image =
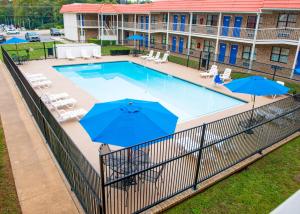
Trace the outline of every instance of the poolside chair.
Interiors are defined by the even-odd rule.
[[[67,99],[63,99],[52,102],[49,103],[49,106],[51,110],[56,109],[56,110],[60,108],[73,108],[77,102],[78,101],[73,98],[65,98]]]
[[[35,77],[26,77],[26,79],[30,82],[35,82],[44,81],[48,80],[48,78],[44,76],[37,76]]]
[[[69,96],[69,94],[64,92],[63,93],[49,94],[43,94],[41,97],[42,101],[46,103],[49,103],[64,99],[68,98]]]
[[[155,56],[156,57],[152,57],[146,58],[146,60],[153,61],[154,59],[154,61],[159,59],[160,55],[160,52],[157,52]]]
[[[231,74],[232,70],[230,68],[226,68],[224,71],[224,73],[220,75],[220,78],[224,81],[232,79],[231,78]]]
[[[164,63],[168,61],[168,58],[170,53],[168,50],[166,53],[165,52],[162,58],[163,59],[155,59],[154,61],[157,63]]]
[[[33,88],[41,89],[44,88],[49,88],[51,86],[52,82],[49,80],[43,80],[45,81],[40,81],[30,82]]]
[[[27,78],[31,78],[40,77],[44,77],[44,74],[40,73],[32,74],[26,73],[23,75]]]
[[[152,50],[150,50],[149,54],[141,56],[139,57],[142,59],[152,58],[154,53],[154,51]]]
[[[93,49],[93,57],[96,58],[101,58],[102,56],[101,57],[101,52],[98,53],[97,49]]]
[[[75,58],[72,54],[70,49],[67,49],[66,52],[66,58],[69,60],[74,60]]]
[[[90,59],[90,56],[88,55],[86,50],[85,49],[81,49],[81,57],[84,59]]]
[[[200,72],[200,77],[212,77],[218,74],[218,70],[217,65],[212,65],[209,71],[207,72]]]
[[[81,108],[82,109],[68,110],[70,111],[63,110],[59,110],[58,113],[58,121],[61,123],[71,120],[75,119],[80,120],[87,112],[86,110]]]
[[[283,86],[286,84],[282,81],[276,81],[277,83]],[[276,95],[273,95],[272,98],[275,99],[276,97]]]

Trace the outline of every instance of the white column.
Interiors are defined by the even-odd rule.
[[[291,76],[290,77],[292,78],[294,74],[295,69],[297,65],[297,62],[300,49],[300,37],[299,39],[296,51],[293,65],[293,69],[291,73]]]
[[[151,13],[149,13],[149,17],[148,30],[148,50],[150,50],[151,40]]]
[[[100,14],[97,14],[98,18],[98,38],[100,41],[101,37],[101,32],[100,29],[101,31],[100,24],[100,17],[99,19]]]
[[[118,15],[119,15],[118,13],[116,19],[117,23],[116,28],[116,33],[117,39],[116,44],[119,44],[119,24]]]
[[[124,14],[122,14],[122,16],[121,21],[122,19],[121,28],[121,33],[122,33],[121,37],[122,41],[122,45],[124,45]]]
[[[192,28],[192,24],[193,14],[191,11],[190,16],[189,28],[188,41],[188,46],[187,55],[191,54],[190,53],[191,41]]]
[[[221,25],[222,19],[222,13],[219,13],[218,25],[217,36],[216,40],[215,53],[214,59],[215,63],[217,60],[217,56],[219,49],[219,38],[221,30],[222,23]]]
[[[102,44],[102,40],[104,33],[104,26],[103,19],[103,15],[101,12],[101,46]]]
[[[256,24],[255,29],[254,35],[253,42],[251,50],[251,52],[249,66],[249,70],[252,69],[253,61],[255,52],[256,42],[257,35],[259,26],[260,18],[260,13],[258,13],[257,16]]]
[[[168,11],[167,20],[167,25],[166,40],[166,50],[168,50],[169,44],[169,30],[170,18],[170,14]]]

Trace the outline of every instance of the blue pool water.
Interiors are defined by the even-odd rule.
[[[244,104],[244,102],[211,90],[154,70],[134,63],[125,61],[126,62],[117,62],[75,65],[61,66],[54,66],[55,69],[101,102],[105,102],[127,98],[155,101],[159,102],[179,117],[180,122],[189,120],[201,116],[224,110],[235,106]]]

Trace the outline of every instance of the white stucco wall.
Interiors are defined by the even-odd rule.
[[[76,14],[66,13],[64,13],[63,16],[64,24],[64,28],[65,38],[70,40],[77,41],[79,40],[78,36],[77,19]]]

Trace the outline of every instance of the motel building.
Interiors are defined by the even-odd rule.
[[[91,38],[96,38],[100,40],[114,40],[117,44],[128,45],[127,37],[134,34],[142,35],[144,39],[140,45],[146,49],[156,48],[169,50],[173,53],[189,55],[198,52],[211,53],[217,61],[222,62],[226,61],[230,64],[252,69],[256,66],[260,66],[260,69],[268,68],[285,69],[289,76],[293,77],[300,74],[300,56],[299,52],[300,40],[300,1],[272,0],[242,0],[238,1],[228,0],[217,1],[213,0],[167,0],[141,4],[83,4],[77,3],[65,5],[60,9],[64,19],[65,35],[67,39],[75,41],[84,42]]]

